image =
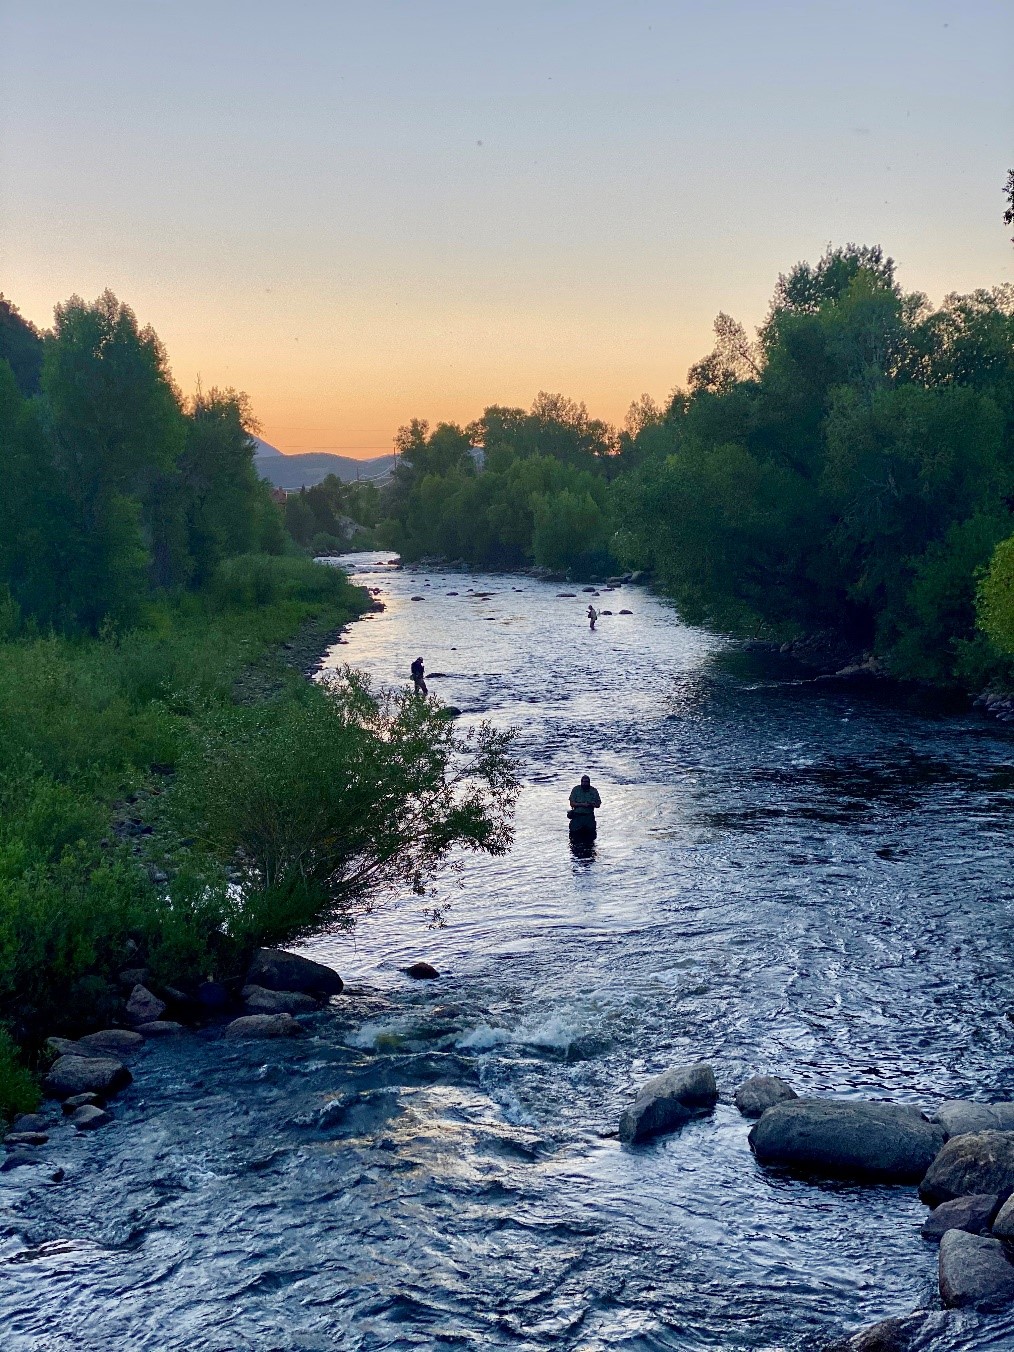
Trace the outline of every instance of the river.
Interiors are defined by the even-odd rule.
[[[396,569],[374,554],[344,560],[387,606],[353,627],[327,660],[361,666],[382,683],[406,683],[411,659],[424,656],[432,692],[474,718],[517,728],[524,783],[513,851],[503,859],[469,856],[433,897],[396,899],[361,922],[355,937],[319,938],[309,951],[342,971],[350,989],[299,1044],[220,1044],[211,1033],[146,1049],[113,1129],[61,1145],[62,1183],[27,1169],[0,1176],[0,1308],[5,1350],[154,1348],[196,1352],[427,1349],[809,1349],[860,1324],[936,1304],[936,1249],[918,1235],[925,1213],[914,1188],[803,1181],[757,1166],[730,1094],[750,1073],[782,1074],[801,1093],[883,1097],[930,1107],[945,1097],[1013,1098],[1012,805],[1011,735],[978,717],[917,708],[897,695],[805,681],[785,663],[742,653],[709,633],[684,626],[660,599],[629,585],[595,599],[608,614],[589,632],[581,589],[511,576]],[[673,1136],[630,1150],[609,1134],[641,1081],[668,1066],[703,1059],[714,1065],[722,1097],[714,1113]],[[939,1314],[924,1342],[930,1352],[1014,1347],[1014,1317]],[[604,799],[594,856],[574,857],[566,835],[566,793],[586,770]],[[419,958],[437,966],[439,981],[412,983],[400,970]]]

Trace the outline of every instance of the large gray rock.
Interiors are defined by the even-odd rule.
[[[890,1318],[825,1346],[822,1352],[913,1352],[918,1345],[927,1320],[927,1313],[919,1311],[906,1316]]]
[[[995,1194],[981,1194],[962,1197],[941,1204],[931,1213],[921,1228],[922,1237],[927,1240],[939,1240],[949,1229],[959,1229],[975,1234],[988,1230],[992,1219],[997,1210],[999,1199]]]
[[[633,1105],[621,1115],[619,1126],[620,1140],[629,1143],[635,1143],[682,1127],[694,1114],[711,1109],[717,1100],[717,1088],[712,1068],[703,1062],[688,1066],[676,1067],[648,1081],[639,1092]]]
[[[758,1075],[750,1078],[738,1087],[734,1095],[735,1105],[744,1116],[752,1118],[758,1117],[765,1111],[779,1102],[796,1099],[798,1096],[788,1083],[779,1077]]]
[[[282,1013],[294,1014],[314,1012],[319,1006],[318,1001],[313,997],[305,993],[289,991],[274,991],[255,985],[246,985],[242,991],[242,998],[247,1009],[252,1013],[262,1013],[269,1014]]]
[[[46,1049],[55,1056],[78,1054],[83,1054],[77,1041],[61,1037],[54,1036],[46,1038]]]
[[[120,1062],[111,1058],[96,1058],[73,1055],[59,1057],[43,1080],[43,1090],[49,1097],[63,1099],[89,1092],[104,1095],[114,1094],[131,1082],[132,1078],[130,1071]]]
[[[247,1039],[295,1037],[303,1035],[305,1030],[291,1015],[284,1013],[271,1015],[265,1014],[243,1016],[231,1022],[225,1029],[223,1036],[228,1039]]]
[[[131,1022],[135,1024],[145,1024],[162,1019],[167,1009],[166,1003],[159,999],[143,985],[138,984],[133,989],[126,1005],[126,1013]]]
[[[49,1128],[49,1120],[41,1114],[35,1113],[18,1115],[12,1123],[10,1130],[14,1132],[46,1132]]]
[[[96,1129],[113,1121],[112,1115],[107,1111],[95,1105],[85,1105],[78,1108],[71,1117],[70,1121],[78,1131],[87,1131]]]
[[[991,1105],[980,1104],[962,1100],[949,1100],[942,1104],[933,1114],[931,1120],[942,1126],[948,1139],[959,1135],[997,1129],[999,1125]]]
[[[63,1101],[62,1110],[65,1115],[70,1116],[81,1107],[89,1105],[103,1106],[104,1100],[94,1092],[85,1092],[68,1097]]]
[[[749,1142],[759,1160],[816,1172],[865,1177],[882,1181],[913,1182],[921,1179],[945,1140],[942,1127],[928,1122],[917,1110],[898,1104],[846,1100],[798,1099],[774,1105],[764,1113],[749,1133]]]
[[[255,953],[246,976],[246,983],[277,991],[298,992],[328,996],[340,994],[343,988],[342,978],[333,969],[284,950],[258,949]]]
[[[999,1239],[971,1235],[961,1230],[949,1230],[942,1236],[939,1257],[939,1283],[941,1299],[947,1308],[971,1306],[979,1310],[994,1310],[1014,1302],[1014,1267],[1008,1260],[1004,1246]]]
[[[1014,1190],[1014,1133],[991,1130],[978,1133],[960,1135],[952,1138],[942,1148],[923,1178],[919,1190],[920,1198],[931,1207],[966,1195],[992,1193],[1006,1197]]]
[[[186,1031],[183,1025],[177,1022],[168,1020],[158,1020],[136,1025],[136,1030],[145,1040],[161,1037],[177,1035]]]
[[[1006,1240],[1014,1240],[1014,1196],[1007,1199],[1000,1208],[992,1223],[992,1230],[995,1235]]]
[[[81,1038],[78,1043],[79,1047],[89,1054],[103,1054],[119,1057],[136,1052],[144,1043],[144,1039],[139,1032],[123,1029],[111,1029],[93,1033]]]

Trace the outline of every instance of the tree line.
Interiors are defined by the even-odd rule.
[[[286,539],[280,513],[254,467],[253,416],[245,395],[215,388],[184,398],[173,380],[163,346],[150,327],[141,327],[131,309],[108,291],[91,305],[75,297],[56,307],[53,330],[42,335],[0,296],[0,587],[7,619],[64,632],[97,632],[107,620],[122,627],[136,622],[148,597],[205,588],[223,559],[246,553],[282,553]]]
[[[873,653],[898,677],[972,686],[1010,676],[1014,619],[1014,285],[948,295],[938,307],[899,286],[894,261],[879,248],[848,244],[779,276],[767,316],[754,337],[724,313],[715,322],[715,346],[661,406],[645,395],[630,408],[624,429],[616,432],[561,396],[540,395],[530,411],[492,407],[468,427],[415,421],[398,433],[399,464],[376,532],[410,558],[431,554],[502,569],[535,564],[589,578],[623,567],[648,570],[687,621],[779,639],[828,630]]]

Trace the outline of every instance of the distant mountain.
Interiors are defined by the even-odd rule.
[[[334,474],[344,481],[352,481],[358,478],[381,481],[387,478],[396,462],[392,454],[360,460],[331,453],[321,452],[287,455],[255,436],[256,445],[255,464],[259,474],[275,486],[290,491],[319,484],[330,474]]]

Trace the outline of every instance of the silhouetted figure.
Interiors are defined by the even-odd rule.
[[[595,839],[597,832],[595,810],[601,807],[600,793],[592,786],[589,775],[583,775],[579,784],[572,789],[569,800],[570,808],[568,815],[570,824],[569,828],[572,839],[590,841]]]
[[[587,611],[587,616],[589,620],[590,631],[595,630],[598,613],[593,605],[589,604]]]
[[[424,677],[424,663],[421,656],[415,659],[411,665],[411,674],[414,684],[415,693],[424,696],[428,695],[428,689]]]

